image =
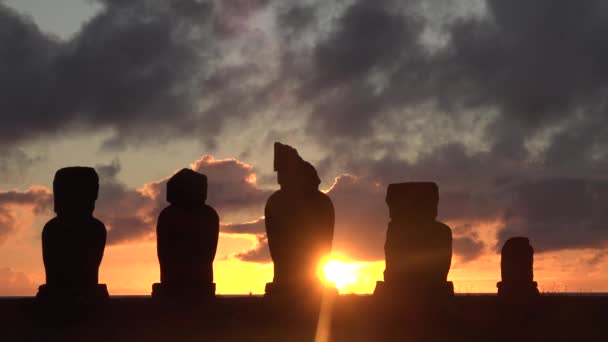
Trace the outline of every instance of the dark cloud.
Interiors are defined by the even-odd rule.
[[[241,253],[237,253],[235,256],[242,261],[260,263],[268,263],[272,261],[271,258],[266,235],[264,234],[257,237],[257,246],[250,250]]]
[[[145,192],[130,188],[116,178],[122,168],[116,159],[112,164],[95,166],[100,178],[100,185],[99,194],[94,215],[103,222],[108,230],[107,244],[113,245],[133,240],[151,238],[155,231],[156,219],[160,211],[164,199]]]
[[[38,215],[52,211],[52,195],[49,190],[43,187],[33,187],[25,191],[14,190],[6,191],[0,191],[0,245],[4,243],[10,234],[16,231],[19,224],[15,211],[16,208],[25,208],[30,210],[33,215]]]
[[[389,220],[387,207],[385,203],[386,187],[381,183],[367,178],[350,175],[342,175],[336,179],[328,194],[332,200],[336,212],[333,250],[343,254],[354,260],[369,261],[383,260],[384,256],[384,247],[386,230]],[[264,220],[260,219],[249,223],[228,225],[223,228],[223,232],[241,234],[256,234],[259,242],[256,247],[244,253],[235,255],[242,260],[256,262],[270,262],[270,257],[267,251]],[[462,226],[454,228],[454,254],[460,257],[463,262],[474,260],[482,254],[485,245],[477,236],[472,225],[467,225],[465,230]]]
[[[137,189],[129,187],[118,179],[121,168],[120,162],[116,160],[109,164],[95,165],[100,178],[99,194],[94,215],[104,222],[108,230],[108,244],[119,244],[137,240],[153,238],[158,215],[162,209],[168,205],[166,201],[166,184],[170,176],[155,182],[148,183]],[[264,232],[263,219],[247,222],[262,213],[269,191],[257,187],[253,167],[235,159],[216,159],[210,156],[205,156],[191,164],[193,169],[208,176],[208,203],[219,212],[222,222],[222,231],[228,233],[237,233],[260,234]],[[33,187],[26,191],[13,190],[9,191],[0,191],[0,243],[4,242],[10,233],[14,232],[18,225],[15,208],[22,207],[30,209],[34,215],[52,215],[53,196],[51,190],[44,187]]]
[[[154,237],[156,221],[161,210],[168,205],[166,201],[166,183],[170,177],[154,182],[146,184],[140,189],[129,188],[117,179],[120,169],[120,164],[116,161],[108,165],[101,165],[95,166],[100,176],[100,194],[97,202],[95,215],[105,223],[109,230],[108,237],[108,244],[114,244],[123,243],[128,241]],[[269,192],[258,188],[255,181],[255,173],[252,166],[235,159],[216,159],[210,156],[205,156],[191,164],[193,170],[205,174],[208,178],[208,196],[207,203],[216,209],[222,219],[222,232],[233,233],[246,233],[255,234],[259,227],[263,227],[263,221],[254,221],[250,223],[234,223],[257,217],[262,211]]]
[[[223,233],[236,234],[245,234],[260,235],[265,234],[265,222],[264,218],[262,218],[257,220],[249,222],[241,223],[233,223],[222,225],[221,229]]]
[[[454,255],[460,256],[462,263],[474,260],[483,254],[485,244],[483,242],[469,237],[463,237],[459,238],[453,238],[453,251]]]
[[[498,248],[510,237],[519,235],[528,236],[536,251],[556,250],[566,248],[604,248],[608,246],[608,181],[598,181],[574,179],[553,179],[527,182],[517,185],[513,191],[512,201],[507,207],[505,218],[506,226],[504,230],[500,231]]]
[[[208,203],[216,208],[227,222],[235,222],[235,214],[239,214],[242,221],[243,218],[251,220],[259,217],[263,211],[266,201],[273,191],[258,188],[256,175],[253,166],[233,158],[225,159],[216,159],[210,156],[205,156],[192,164],[192,168],[196,171],[207,175],[209,184],[208,187]]]
[[[512,234],[528,234],[539,250],[606,246],[606,216],[600,212],[608,167],[608,109],[605,95],[608,83],[607,5],[601,0],[578,2],[566,0],[512,1],[487,0],[463,10],[463,1],[308,1],[226,1],[221,3],[208,1],[105,0],[104,9],[67,42],[42,34],[35,24],[0,3],[0,45],[12,48],[0,50],[0,116],[0,143],[7,145],[60,134],[67,130],[94,130],[110,127],[117,135],[105,145],[113,148],[127,143],[197,137],[211,147],[230,140],[222,136],[227,121],[235,128],[259,125],[269,134],[255,137],[245,153],[273,136],[298,136],[320,150],[318,167],[326,179],[348,172],[356,177],[341,177],[331,191],[337,210],[336,244],[361,259],[380,258],[386,216],[382,197],[387,183],[414,180],[434,180],[441,186],[440,219],[473,223],[504,218],[506,225],[499,235],[499,243]],[[229,222],[242,222],[258,218],[268,193],[247,180],[252,171],[235,160],[216,163],[208,160],[197,166],[210,175],[209,200]],[[151,184],[139,194],[115,181],[105,184],[109,197],[128,198],[153,217],[161,202],[164,183]],[[109,219],[139,237],[149,224],[112,212]],[[481,246],[475,236],[463,235],[454,240],[464,256],[474,257]]]
[[[53,137],[76,130],[95,131],[101,128],[112,128],[116,134],[103,145],[110,148],[121,147],[125,144],[152,141],[160,142],[172,139],[205,137],[202,142],[212,145],[227,116],[245,114],[238,102],[218,95],[230,95],[234,83],[227,77],[237,77],[242,86],[243,75],[227,74],[222,63],[223,53],[219,38],[213,31],[214,22],[221,20],[244,24],[251,13],[238,10],[247,6],[252,13],[262,6],[229,5],[235,1],[227,1],[218,9],[214,9],[214,2],[193,0],[163,1],[158,0],[114,1],[103,1],[103,9],[82,27],[74,37],[67,41],[61,41],[42,32],[31,20],[20,15],[5,5],[0,4],[0,45],[10,47],[0,52],[0,70],[3,80],[0,90],[0,115],[4,121],[0,131],[0,143],[12,145],[31,140]],[[219,17],[213,14],[222,13],[224,6],[235,9]],[[217,87],[218,78],[222,83],[222,87]]]
[[[378,180],[384,185],[392,181],[435,180],[441,185],[440,216],[445,219],[476,222],[506,216],[506,227],[499,234],[500,241],[512,233],[528,234],[541,250],[605,246],[607,239],[602,232],[608,221],[600,211],[602,200],[589,192],[590,183],[599,187],[594,192],[600,192],[608,170],[607,146],[608,120],[605,93],[608,77],[605,61],[608,45],[600,39],[608,32],[606,5],[600,1],[577,3],[569,1],[496,1],[485,1],[486,14],[443,19],[440,25],[430,22],[420,10],[420,2],[412,1],[402,6],[395,2],[356,1],[337,14],[331,30],[312,49],[312,64],[298,63],[310,69],[297,75],[315,75],[301,81],[301,100],[314,106],[309,127],[310,134],[318,137],[329,150],[324,165],[329,174],[344,171]],[[431,48],[421,39],[430,27],[435,27],[446,41],[436,41]],[[464,238],[458,244],[478,250],[480,246]],[[302,27],[299,20],[294,19],[294,27]],[[450,7],[450,1],[440,6]]]

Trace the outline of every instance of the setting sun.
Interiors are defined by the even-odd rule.
[[[330,259],[324,263],[322,268],[323,276],[326,282],[334,283],[338,290],[343,290],[349,285],[357,283],[357,272],[359,268],[359,265],[338,260]]]

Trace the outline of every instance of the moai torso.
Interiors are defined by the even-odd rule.
[[[265,221],[269,247],[274,266],[274,283],[279,285],[296,286],[317,286],[320,282],[318,275],[318,266],[322,258],[331,252],[334,228],[334,207],[328,196],[318,190],[320,181],[313,166],[301,159],[296,150],[286,145],[275,143],[275,169],[278,173],[279,182],[281,189],[273,194],[268,200],[265,210]]]
[[[451,229],[444,224],[436,221],[426,222],[397,222],[393,220],[389,224],[385,246],[386,268],[384,273],[385,281],[390,282],[415,282],[421,284],[438,284],[446,282],[451,263],[452,245]]]
[[[46,282],[49,286],[68,288],[81,288],[93,286],[98,284],[98,272],[103,256],[106,239],[106,229],[103,223],[93,217],[77,221],[70,221],[55,217],[45,225],[42,235],[43,257],[46,273]]]
[[[92,216],[94,205],[98,191],[98,177],[94,169],[82,167],[63,168],[56,173],[53,186],[56,217],[50,220],[43,229],[42,236],[43,259],[45,268],[47,286],[57,289],[82,289],[96,286],[98,282],[98,272],[104,251],[106,239],[106,230],[104,224]]]
[[[387,202],[389,206],[391,219],[388,227],[385,246],[386,266],[384,274],[386,285],[406,284],[410,287],[431,288],[438,288],[446,284],[452,256],[452,237],[450,228],[446,225],[435,220],[437,213],[438,193],[437,186],[433,183],[403,183],[390,185],[387,194]]]
[[[195,290],[213,283],[213,263],[217,248],[219,233],[219,217],[214,209],[204,203],[206,196],[206,177],[191,170],[185,169],[173,176],[167,185],[167,199],[171,204],[160,213],[157,228],[157,249],[160,266],[162,285],[177,289],[191,289]]]
[[[334,209],[331,201],[326,195],[319,191],[304,194],[300,193],[291,194],[285,191],[279,190],[272,195],[268,201],[265,209],[267,234],[269,246],[274,265],[274,281],[285,283],[295,283],[305,281],[316,281],[318,264],[322,258],[330,253],[333,239]]]

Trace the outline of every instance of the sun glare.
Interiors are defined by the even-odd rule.
[[[325,262],[322,269],[324,277],[326,282],[330,283],[334,283],[338,290],[343,290],[349,285],[357,283],[357,272],[359,265],[338,260],[334,259],[330,259]]]

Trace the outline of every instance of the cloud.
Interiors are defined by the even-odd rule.
[[[116,161],[109,165],[101,165],[95,166],[100,176],[100,194],[97,202],[95,215],[103,221],[109,229],[108,238],[108,244],[114,244],[123,243],[134,240],[150,238],[154,236],[156,221],[161,210],[168,205],[166,201],[166,184],[170,176],[157,181],[144,184],[140,189],[131,189],[117,179],[120,168],[120,162]],[[214,207],[221,217],[223,232],[236,231],[240,232],[246,230],[247,223],[235,224],[259,216],[270,193],[269,191],[258,188],[256,184],[256,176],[252,166],[235,159],[216,159],[211,156],[204,156],[190,165],[193,170],[205,174],[208,178],[208,198],[206,203]]]
[[[137,189],[131,189],[117,179],[121,167],[119,161],[116,160],[109,165],[99,165],[95,166],[100,178],[100,185],[99,194],[94,215],[103,222],[108,230],[107,242],[109,245],[122,243],[134,240],[151,238],[155,231],[156,220],[161,209],[161,203],[165,199]]]
[[[222,225],[222,232],[232,234],[245,234],[260,235],[265,234],[265,221],[263,217],[259,219],[254,221],[241,223],[233,223]]]
[[[461,257],[461,262],[468,262],[474,260],[482,255],[482,253],[484,250],[484,242],[468,237],[463,237],[459,238],[453,238],[453,254]]]
[[[156,221],[161,210],[168,205],[166,201],[166,184],[170,176],[157,181],[145,184],[140,188],[131,188],[119,180],[118,176],[122,167],[117,159],[111,163],[95,166],[100,178],[99,194],[94,215],[104,222],[108,230],[108,245],[120,244],[143,239],[149,239],[154,237]],[[227,232],[242,233],[248,232],[253,234],[264,228],[262,219],[248,224],[247,220],[258,217],[262,212],[270,191],[258,188],[256,184],[256,175],[252,166],[235,159],[216,159],[210,156],[204,156],[190,165],[193,169],[208,176],[208,204],[212,206],[219,212],[222,219],[222,229]],[[23,207],[31,209],[33,215],[45,215],[52,214],[52,192],[45,187],[35,186],[25,191],[14,190],[8,191],[0,191],[0,243],[4,242],[12,232],[16,230],[19,223],[15,209]]]
[[[385,202],[386,185],[368,178],[345,174],[336,178],[332,186],[327,193],[332,200],[335,210],[335,227],[333,243],[333,251],[345,255],[354,260],[365,261],[375,261],[384,259],[384,246],[387,226],[390,220],[387,206]],[[225,227],[223,232],[239,234],[253,234],[257,236],[258,245],[249,251],[235,255],[242,260],[253,262],[270,262],[270,256],[267,251],[267,242],[263,218],[243,224],[233,224]],[[465,227],[459,226],[454,228],[454,254],[460,256],[464,262],[473,260],[482,255],[485,244],[480,240],[475,231],[472,224]]]
[[[208,187],[208,203],[217,208],[227,222],[234,222],[235,220],[231,218],[238,214],[242,217],[250,219],[259,217],[263,210],[266,201],[272,192],[258,187],[256,174],[252,165],[247,164],[234,158],[222,159],[216,159],[211,156],[205,156],[191,164],[192,169],[203,174],[207,175],[209,184]]]
[[[135,1],[103,1],[103,9],[82,26],[81,30],[68,41],[61,41],[40,31],[34,22],[0,3],[0,45],[12,47],[0,53],[0,73],[4,76],[0,89],[0,111],[3,121],[0,131],[0,143],[10,145],[43,138],[52,138],[71,131],[93,131],[110,127],[116,134],[104,144],[108,148],[119,148],[128,143],[151,141],[161,142],[176,138],[208,136],[204,143],[213,145],[213,139],[221,128],[226,117],[245,113],[239,110],[232,114],[221,109],[230,107],[236,110],[234,99],[215,95],[231,95],[232,78],[243,84],[244,75],[226,73],[228,66],[223,65],[220,38],[214,33],[215,11],[213,1],[182,0],[177,1],[139,0]],[[248,16],[254,14],[235,11],[223,16],[224,20],[237,16],[244,26]],[[228,7],[237,9],[244,6],[233,5]],[[166,124],[169,117],[173,118],[171,124]]]
[[[252,249],[236,254],[235,257],[243,261],[248,262],[263,263],[267,263],[272,262],[268,245],[268,241],[265,234],[257,237],[257,245]]]
[[[354,260],[384,260],[384,245],[387,225],[389,221],[388,210],[384,199],[386,192],[385,187],[369,179],[357,177],[350,175],[342,175],[336,179],[328,194],[332,200],[336,214],[333,250],[338,250]]]
[[[511,236],[519,235],[528,236],[536,251],[544,251],[571,248],[606,248],[608,244],[608,181],[598,181],[575,179],[553,179],[526,182],[518,185],[514,188],[512,201],[507,207],[505,227],[499,234],[499,246]]]
[[[52,210],[52,194],[48,189],[38,186],[34,186],[25,191],[14,190],[4,191],[0,191],[0,245],[4,243],[12,233],[16,231],[20,223],[15,210],[18,208],[26,208],[30,210],[33,215],[43,214]]]
[[[256,148],[279,136],[309,143],[324,179],[343,174],[330,193],[337,207],[336,245],[363,259],[379,258],[385,222],[382,191],[390,181],[433,180],[441,186],[440,219],[474,224],[503,218],[505,226],[497,235],[500,244],[510,234],[528,234],[539,250],[606,246],[605,217],[598,208],[608,170],[608,121],[606,100],[608,44],[600,38],[608,35],[607,5],[600,0],[579,2],[565,0],[515,1],[482,0],[460,1],[297,1],[213,2],[209,1],[105,0],[103,10],[93,18],[69,41],[59,41],[39,31],[35,24],[0,3],[0,45],[12,47],[0,53],[0,73],[5,81],[0,86],[0,144],[10,146],[71,131],[93,131],[110,128],[116,135],[104,145],[113,148],[155,140],[198,139],[212,149],[221,145],[257,159],[265,155]],[[235,160],[201,160],[196,167],[211,175],[209,203],[231,222],[246,222],[258,218],[269,192],[250,182],[254,169]],[[152,233],[151,222],[164,201],[163,179],[133,191],[116,181],[107,182],[107,198],[122,198],[136,220],[99,202],[100,214],[106,212],[118,242]],[[463,256],[474,257],[481,247],[475,236],[463,235],[455,241]],[[233,139],[251,136],[239,145]]]
[[[1,4],[0,12],[4,28],[0,44],[13,47],[0,56],[0,67],[6,80],[0,101],[0,112],[6,117],[0,137],[5,144],[58,135],[67,130],[96,130],[110,127],[116,135],[105,144],[109,148],[142,141],[196,138],[215,148],[229,121],[231,127],[250,124],[282,130],[267,112],[282,112],[282,116],[303,121],[301,135],[314,138],[312,143],[327,147],[331,156],[347,152],[341,144],[349,142],[377,154],[416,143],[407,136],[399,136],[404,125],[414,129],[418,121],[429,121],[443,132],[454,131],[455,135],[434,139],[429,127],[422,127],[422,146],[458,142],[469,147],[467,127],[463,126],[473,111],[486,112],[487,123],[473,138],[486,149],[503,158],[516,161],[527,158],[530,139],[549,138],[541,153],[547,162],[563,165],[576,160],[606,166],[606,156],[601,152],[607,143],[604,91],[608,78],[604,62],[608,49],[598,38],[608,31],[603,2],[539,1],[532,5],[517,1],[507,4],[492,0],[448,1],[338,1],[328,4],[318,1],[214,1],[105,0],[103,8],[70,41],[59,41],[41,32],[34,23]],[[398,120],[400,125],[382,124]],[[333,137],[327,145],[324,137]]]
[[[40,161],[42,158],[38,156],[32,156],[21,149],[0,147],[0,175],[6,180],[23,180],[24,175],[31,166]]]
[[[25,273],[16,271],[10,268],[6,267],[0,267],[0,292],[4,296],[20,296],[31,295],[31,293],[34,293],[37,286]]]

